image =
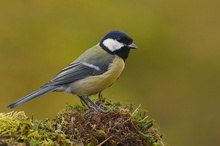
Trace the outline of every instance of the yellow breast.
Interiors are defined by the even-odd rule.
[[[86,77],[86,78],[75,82],[70,85],[71,87],[72,93],[77,95],[79,96],[83,96],[83,95],[87,96],[91,95],[96,94],[102,91],[110,86],[116,81],[123,71],[125,64],[123,60],[117,56],[116,56],[113,61],[113,63],[111,63],[109,69],[104,74],[95,76]]]

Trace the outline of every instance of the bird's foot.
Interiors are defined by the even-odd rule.
[[[96,110],[102,113],[107,113],[111,111],[109,110],[105,110],[102,108],[103,106],[101,103],[100,105],[96,107]]]
[[[90,110],[86,112],[85,115],[87,117],[91,116],[92,115],[97,113],[98,112],[103,113],[107,113],[111,111],[109,110],[105,110],[101,107],[103,107],[103,105],[100,105],[95,107],[92,109],[93,108],[88,109]]]

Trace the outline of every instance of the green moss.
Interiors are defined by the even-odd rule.
[[[132,109],[132,105],[129,105],[124,108],[118,103],[109,102],[105,102],[102,107],[112,111],[105,114],[95,111],[91,113],[86,113],[87,109],[83,106],[75,105],[76,106],[67,105],[65,109],[58,113],[54,119],[47,119],[43,121],[33,120],[27,117],[24,112],[20,111],[21,112],[0,113],[0,145],[45,145],[49,146],[58,145],[86,145],[90,146],[99,145],[99,146],[103,145],[107,146],[116,145],[161,146],[163,146],[162,137],[161,133],[158,131],[158,127],[153,120],[149,119],[146,111],[138,108],[134,110]],[[99,96],[98,104],[103,102],[104,98]]]

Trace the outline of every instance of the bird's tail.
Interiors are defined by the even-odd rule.
[[[58,87],[55,86],[47,86],[47,87],[40,89],[24,97],[9,105],[8,108],[13,108],[21,104],[30,100],[46,93],[54,90]]]

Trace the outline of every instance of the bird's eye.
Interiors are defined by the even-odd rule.
[[[120,37],[116,39],[118,42],[122,42],[122,37],[121,39]]]

